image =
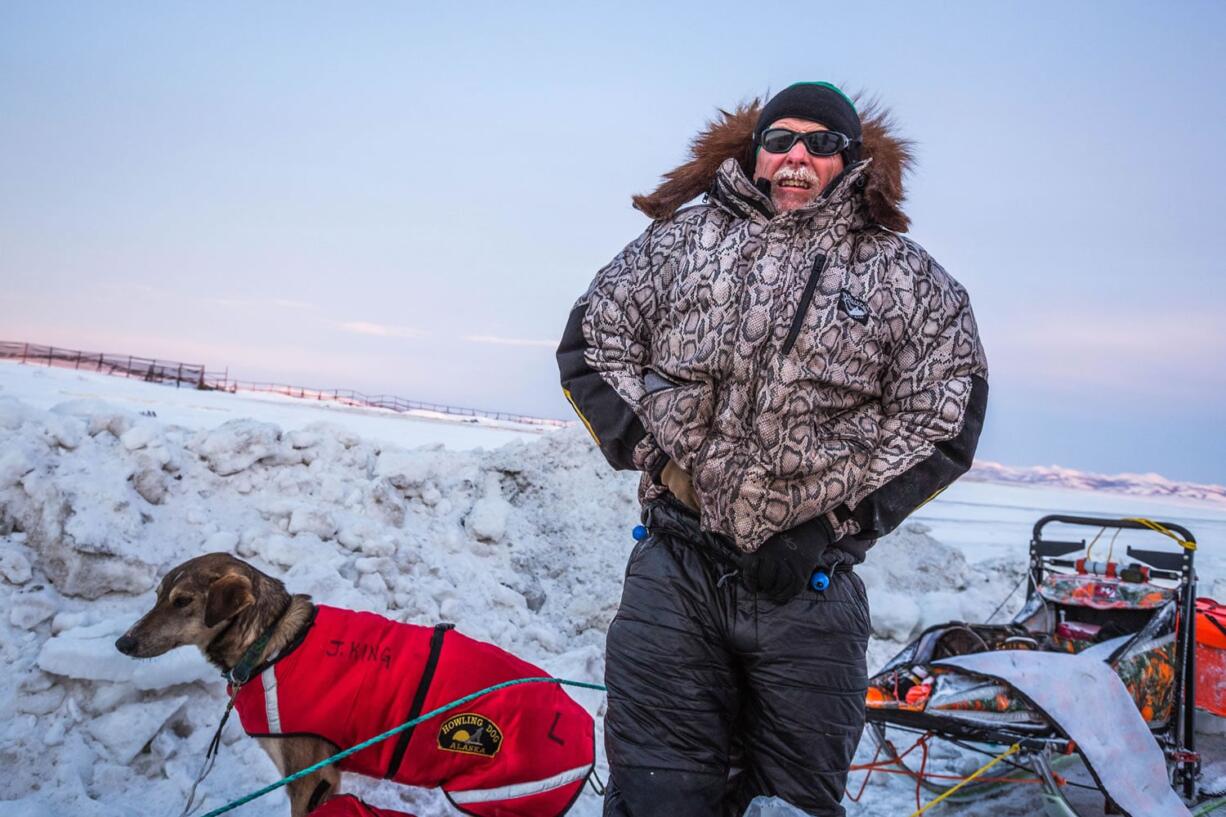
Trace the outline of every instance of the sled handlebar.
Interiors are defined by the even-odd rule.
[[[1089,517],[1055,514],[1044,516],[1036,522],[1033,529],[1033,537],[1035,541],[1042,541],[1042,530],[1048,523],[1060,523],[1097,528],[1110,528],[1144,530],[1155,530],[1152,525],[1136,519],[1121,519]],[[1179,534],[1186,542],[1195,545],[1195,538],[1189,530],[1179,524],[1170,522],[1157,522],[1156,524],[1172,532]]]

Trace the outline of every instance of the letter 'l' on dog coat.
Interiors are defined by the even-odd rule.
[[[398,623],[373,613],[349,611],[321,605],[300,640],[262,668],[239,691],[234,703],[246,733],[259,737],[315,735],[343,750],[458,698],[504,681],[548,674],[500,649],[441,626],[434,628]],[[556,683],[521,684],[491,693],[352,755],[336,764],[343,770],[420,787],[439,787],[460,811],[478,817],[560,817],[576,800],[594,763],[594,726],[592,717]]]

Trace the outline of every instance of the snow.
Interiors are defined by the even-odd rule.
[[[171,718],[179,711],[188,700],[185,695],[145,702],[123,704],[89,722],[86,729],[107,751],[109,759],[124,765],[130,764],[143,747],[157,735]]]
[[[11,624],[22,629],[31,630],[54,615],[59,607],[55,592],[39,585],[14,594],[9,611],[9,620]]]
[[[228,420],[257,418],[292,433],[323,422],[342,423],[350,440],[364,439],[392,443],[405,447],[441,443],[452,449],[491,447],[517,439],[530,440],[551,432],[545,427],[468,417],[461,419],[424,411],[404,414],[384,410],[358,408],[325,401],[312,401],[272,394],[241,392],[236,394],[181,388],[83,371],[20,364],[12,361],[0,361],[0,393],[18,399],[26,406],[44,411],[62,405],[68,414],[94,418],[90,422],[114,424],[113,433],[120,436],[141,419],[140,411],[156,411],[157,421],[197,430],[213,430]],[[0,407],[0,428],[8,422],[5,409]]]
[[[450,422],[285,399],[198,392],[77,372],[0,363],[0,657],[0,768],[0,814],[117,816],[179,812],[225,703],[223,683],[196,651],[184,648],[151,661],[133,661],[114,650],[114,639],[151,606],[155,583],[171,565],[204,552],[232,551],[316,600],[423,624],[450,621],[473,637],[491,641],[564,678],[600,682],[605,633],[616,608],[637,514],[635,475],[611,471],[581,428],[550,432],[495,424]],[[1187,524],[1204,545],[1197,555],[1204,593],[1226,594],[1226,565],[1215,543],[1226,537],[1226,506],[1182,495],[1134,497],[1061,487],[961,481],[876,546],[859,570],[868,588],[875,622],[869,667],[878,667],[924,624],[954,618],[984,620],[1007,597],[1000,621],[1020,605],[1026,543],[1036,518],[1051,512],[1144,516]],[[275,769],[259,747],[231,722],[215,772],[201,787],[207,809],[276,779]],[[350,777],[346,785],[377,804],[431,817],[456,814],[439,794]],[[914,810],[914,786],[880,774],[848,815],[907,814]],[[1019,817],[1038,810],[1033,786],[962,808],[959,814]],[[587,791],[575,806],[574,817],[600,815],[600,799]],[[571,693],[599,718],[605,701],[598,692]],[[282,794],[266,797],[258,813],[289,814]],[[1153,534],[1129,534],[1110,547],[1154,546]],[[871,760],[873,744],[866,736],[856,761]],[[1217,776],[1226,775],[1226,765],[1206,765]]]

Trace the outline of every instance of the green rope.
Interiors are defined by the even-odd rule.
[[[280,780],[207,813],[202,817],[217,817],[330,765],[432,718],[492,692],[516,685],[530,683],[553,683],[607,692],[605,687],[599,684],[546,677],[534,677],[511,680],[480,690],[442,706],[303,769]]]

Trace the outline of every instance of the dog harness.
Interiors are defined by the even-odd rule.
[[[256,737],[318,736],[342,750],[475,691],[509,680],[549,674],[492,645],[474,640],[444,625],[433,628],[400,623],[372,613],[351,611],[320,605],[304,634],[271,662],[259,667],[238,691],[234,702],[245,732]],[[521,684],[493,692],[341,760],[337,765],[343,770],[420,787],[439,787],[460,811],[478,817],[561,817],[576,800],[594,763],[594,726],[592,717],[557,684]]]

